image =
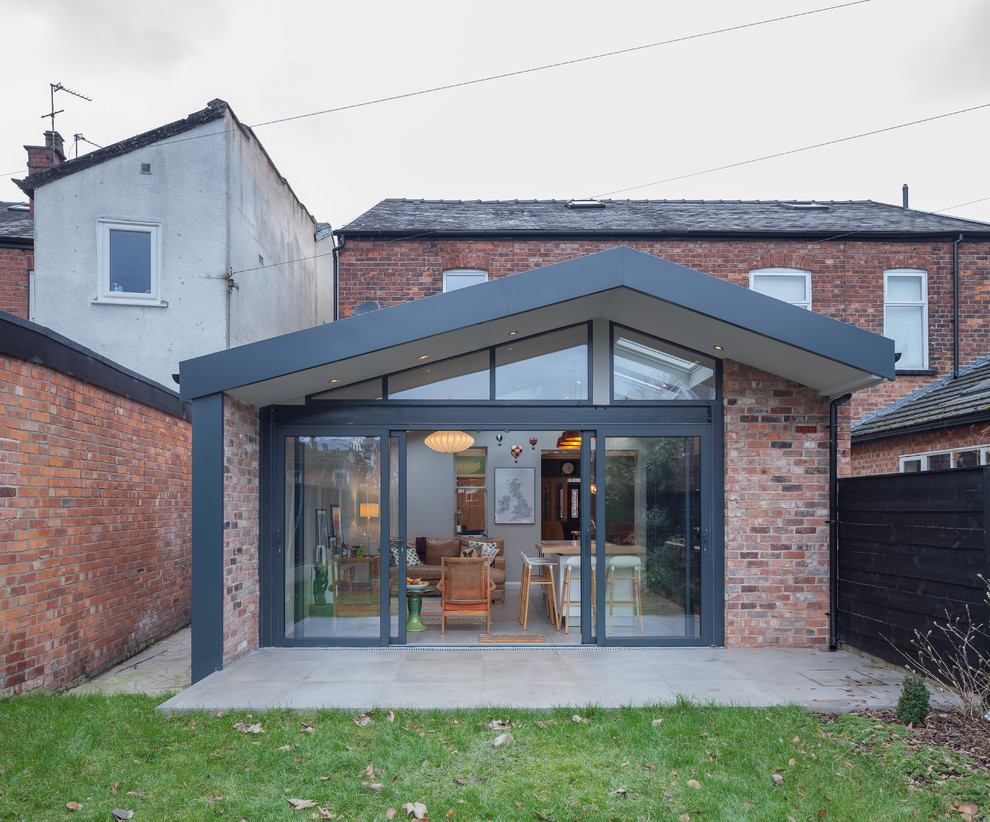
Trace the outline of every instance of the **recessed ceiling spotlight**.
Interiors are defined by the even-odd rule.
[[[518,332],[517,330],[513,330],[508,332],[508,336],[514,336],[518,334]]]
[[[429,358],[431,356],[428,354],[423,354],[418,357],[418,360],[424,360]]]
[[[722,351],[724,350],[723,346],[719,345],[714,345],[713,348],[718,351]]]
[[[341,380],[338,378],[334,378],[330,380],[329,379],[329,384],[335,384],[339,382]]]

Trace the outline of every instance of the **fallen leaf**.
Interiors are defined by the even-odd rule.
[[[215,715],[216,718],[222,718],[226,716],[227,715],[227,711],[218,711]]]
[[[386,721],[390,723],[394,723],[395,721],[395,716],[394,712],[390,711],[388,711],[386,715]]]
[[[305,799],[287,798],[287,801],[293,809],[300,810],[317,807],[318,803],[314,801]]]
[[[445,817],[449,818],[454,816],[454,809],[450,809],[446,812]]]
[[[306,733],[315,733],[315,728],[311,725],[304,722],[299,723],[302,725],[301,732]]]
[[[791,758],[788,763],[788,765],[792,767],[795,765],[796,761],[794,758]]]
[[[663,721],[662,717],[652,720],[651,725],[655,727],[661,725]]]
[[[573,715],[571,719],[576,723],[587,722],[590,721],[578,715]]]
[[[503,746],[514,742],[514,738],[510,733],[506,732],[506,733],[501,734],[495,738],[492,743],[494,747]]]
[[[284,751],[289,751],[294,750],[295,746],[290,744],[288,744],[278,748],[277,750]]]
[[[386,813],[386,820],[391,820],[395,818],[397,812],[395,808],[389,808]]]
[[[487,727],[494,730],[508,730],[511,728],[511,724],[507,721],[499,720],[493,720],[487,723]]]
[[[383,784],[379,782],[374,782],[362,781],[362,786],[370,790],[377,791],[383,789]]]
[[[66,808],[71,811],[77,811],[82,809],[84,806],[80,803],[75,801],[71,801],[66,804]]]
[[[369,715],[365,713],[360,715],[354,719],[354,723],[362,727],[372,724],[375,721],[371,719]]]
[[[628,794],[627,790],[623,788],[619,788],[614,791],[614,794],[618,796],[626,797],[629,795]]]
[[[110,792],[111,796],[116,796],[121,783],[118,780],[112,788]]]
[[[678,817],[679,822],[690,822],[691,819],[689,813],[685,813]]]
[[[412,815],[416,819],[423,819],[426,817],[427,809],[425,804],[417,802],[410,802],[402,805],[402,808],[407,811],[407,815]]]
[[[224,797],[223,796],[222,794],[216,794],[212,796],[210,796],[208,801],[222,801]]]
[[[120,820],[124,820],[131,819],[135,813],[131,810],[125,809],[113,809],[111,813],[115,819]]]
[[[774,773],[772,776],[773,781],[778,785],[783,784],[783,777],[779,774]]]
[[[697,790],[700,790],[702,786],[700,782],[694,779],[689,779],[686,784],[691,787]]]
[[[818,811],[817,816],[818,819],[824,819],[827,815],[827,809],[823,808]]]
[[[243,733],[257,734],[264,733],[262,726],[258,723],[248,725],[242,722],[236,722],[233,727],[237,730]]]

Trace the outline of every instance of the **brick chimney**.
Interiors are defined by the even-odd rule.
[[[51,168],[65,161],[63,138],[57,131],[44,131],[45,141],[45,146],[24,146],[28,154],[28,175]],[[34,219],[34,199],[33,192],[30,196],[30,217]]]
[[[57,132],[45,131],[45,146],[24,146],[28,153],[28,171],[30,175],[48,169],[65,161],[63,137]]]

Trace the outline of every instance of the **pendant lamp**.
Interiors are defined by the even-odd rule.
[[[443,453],[455,453],[465,450],[473,445],[475,439],[468,434],[460,431],[448,430],[440,430],[432,433],[425,438],[425,444],[433,450]]]

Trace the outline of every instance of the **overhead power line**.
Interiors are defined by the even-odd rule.
[[[593,197],[597,199],[631,191],[740,167],[768,160],[791,155],[909,127],[983,109],[990,107],[990,102],[979,105],[912,121],[818,143],[706,169],[692,172],[637,185],[602,193]]]
[[[374,105],[514,77],[650,49],[784,21],[863,4],[872,0],[855,0],[845,3],[704,32],[607,52],[469,80],[327,109],[261,122],[250,127],[255,128]]]

